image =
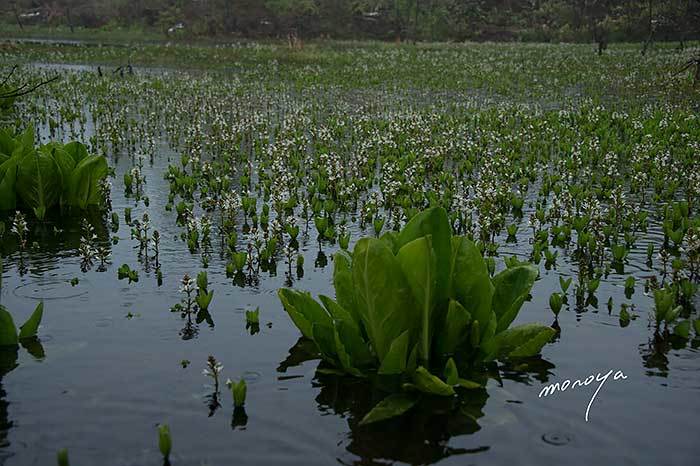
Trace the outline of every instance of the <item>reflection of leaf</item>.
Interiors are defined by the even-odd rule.
[[[307,361],[319,359],[320,357],[318,350],[314,342],[311,340],[301,337],[289,351],[289,354],[285,360],[281,362],[277,369],[278,372],[285,373],[289,367],[296,367]]]
[[[45,352],[43,347],[41,343],[38,338],[28,338],[20,340],[21,346],[27,350],[27,352],[37,359],[45,359]]]
[[[392,418],[403,414],[409,410],[415,405],[419,398],[414,395],[406,393],[396,393],[398,394],[389,395],[380,402],[360,421],[360,425],[364,425]]]
[[[13,370],[18,366],[17,362],[18,354],[18,346],[2,346],[0,349],[0,378],[7,374]]]

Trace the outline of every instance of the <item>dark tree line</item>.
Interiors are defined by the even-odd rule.
[[[395,40],[523,40],[552,41],[596,41],[601,54],[609,41],[645,41],[645,51],[655,40],[678,40],[681,47],[687,40],[700,37],[700,0],[7,0],[8,4],[4,11],[5,21],[23,26],[30,24],[64,25],[71,28],[82,27],[129,26],[188,36],[293,37],[318,37]]]

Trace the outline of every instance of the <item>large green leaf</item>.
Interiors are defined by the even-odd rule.
[[[100,181],[107,175],[108,168],[105,158],[100,156],[88,156],[83,158],[77,163],[70,176],[68,182],[68,193],[67,200],[69,205],[85,209],[89,205],[98,205],[101,200],[101,196],[99,186]]]
[[[302,292],[285,288],[283,288],[277,291],[284,308],[294,323],[301,332],[303,336],[313,340],[313,324],[318,324],[330,328],[332,327],[332,321],[330,316],[319,303],[314,300],[308,292]]]
[[[498,334],[483,347],[485,360],[490,360],[496,358],[514,358],[529,357],[538,354],[543,346],[550,341],[556,332],[550,327],[540,324],[532,323],[514,327],[506,330]]]
[[[397,258],[411,290],[419,316],[419,357],[424,361],[430,361],[431,343],[435,325],[434,309],[436,305],[436,289],[438,284],[437,271],[437,261],[432,246],[431,236],[426,236],[414,240],[404,245],[399,251]]]
[[[338,345],[338,341],[342,343],[344,351],[348,354],[350,361],[350,366],[354,368],[364,368],[373,365],[376,367],[376,360],[370,350],[367,342],[362,337],[357,328],[346,321],[335,321],[334,326],[336,337],[336,346]]]
[[[0,305],[0,346],[16,346],[18,343],[17,330],[11,315],[4,306]]]
[[[494,287],[489,276],[488,269],[479,250],[473,242],[464,237],[452,237],[451,282],[450,296],[460,302],[469,312],[474,320],[484,323],[489,321],[492,307],[492,300],[494,292]]]
[[[69,143],[64,145],[63,148],[71,157],[74,161],[74,165],[76,165],[84,159],[90,156],[89,155],[87,149],[82,143],[75,141]]]
[[[16,207],[16,183],[18,168],[18,158],[10,157],[1,164],[0,165],[0,210],[14,210]]]
[[[440,306],[446,301],[449,288],[451,252],[451,239],[452,231],[446,211],[440,207],[434,207],[417,214],[406,224],[396,239],[396,248],[399,250],[408,243],[422,237],[430,235],[437,265],[437,276],[436,303]]]
[[[410,333],[406,330],[392,342],[388,352],[381,362],[378,373],[384,375],[390,375],[401,374],[406,370],[407,358],[408,354]]]
[[[335,336],[333,328],[313,323],[312,326],[312,333],[313,339],[317,346],[321,354],[327,361],[336,366],[344,367],[343,361],[340,360],[337,349]],[[343,355],[346,356],[346,355],[343,350]]]
[[[370,351],[368,343],[363,339],[358,324],[346,310],[336,302],[327,296],[320,295],[319,298],[332,318],[334,327],[337,351],[342,364],[346,369],[355,368],[366,366],[374,362],[374,358]],[[347,353],[348,360],[344,360],[342,356]]]
[[[445,324],[441,328],[440,332],[436,338],[437,354],[442,355],[453,354],[461,343],[462,344],[469,336],[469,325],[472,319],[471,315],[458,301],[450,300],[448,305],[448,309],[445,320]]]
[[[425,393],[443,396],[450,396],[455,394],[453,387],[445,383],[438,377],[432,374],[423,366],[419,366],[413,374],[413,384],[404,384],[407,388],[411,388]]]
[[[61,195],[60,173],[53,158],[45,152],[35,150],[23,157],[19,162],[19,167],[16,184],[18,194],[23,203],[32,208],[37,218],[43,220],[47,211],[57,203]]]
[[[23,146],[26,149],[34,148],[35,140],[35,133],[33,125],[26,128],[25,132],[20,135],[19,140],[19,145]]]
[[[333,320],[339,320],[344,321],[353,326],[359,330],[356,322],[348,311],[332,299],[324,295],[319,295],[319,298]]]
[[[410,292],[399,263],[386,243],[374,238],[364,238],[356,243],[353,254],[352,270],[357,309],[373,348],[379,359],[383,360],[392,341],[405,331],[416,326],[416,315],[410,302]]]
[[[76,164],[73,158],[65,151],[63,147],[53,147],[50,152],[55,162],[59,172],[62,190],[62,197],[61,202],[63,204],[67,203],[69,181]]]
[[[355,294],[352,279],[352,259],[347,252],[341,250],[336,253],[334,257],[334,267],[333,282],[336,294],[336,299],[339,305],[353,316],[354,320],[359,324],[360,320],[359,315],[356,309]]]
[[[34,311],[27,321],[20,327],[19,338],[20,339],[32,338],[36,337],[39,325],[43,316],[43,302],[40,302],[36,307]]]
[[[496,315],[497,319],[496,334],[504,331],[516,317],[524,301],[527,297],[537,277],[538,273],[537,269],[533,266],[529,265],[522,265],[506,269],[494,277],[493,282],[495,288],[492,303],[492,308]]]
[[[16,147],[21,142],[17,139],[15,139],[14,135],[10,131],[8,127],[4,129],[0,129],[0,154],[8,158],[12,155]]]
[[[390,395],[385,398],[380,402],[360,421],[360,425],[364,425],[384,420],[402,415],[413,407],[417,403],[419,399],[416,395],[402,392]]]

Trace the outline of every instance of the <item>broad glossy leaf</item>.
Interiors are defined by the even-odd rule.
[[[419,366],[413,374],[413,384],[407,384],[409,388],[413,388],[422,392],[442,396],[450,396],[455,394],[454,389],[439,378],[430,373],[425,367]]]
[[[18,344],[17,330],[11,315],[4,306],[0,305],[0,346],[14,346]]]
[[[469,324],[471,321],[471,314],[457,301],[451,299],[448,305],[448,309],[445,320],[445,324],[441,328],[441,330],[437,337],[435,342],[438,354],[442,355],[449,354],[453,354],[459,345],[468,339],[469,335]]]
[[[556,332],[550,327],[539,324],[531,323],[508,329],[497,335],[484,347],[486,361],[497,357],[501,358],[505,357],[512,358],[529,357],[538,354],[543,346],[550,341]]]
[[[408,243],[422,237],[430,235],[437,265],[437,277],[436,300],[439,306],[446,299],[449,288],[450,272],[450,267],[452,252],[451,240],[452,230],[445,210],[441,207],[434,207],[423,211],[412,218],[404,227],[397,237],[396,248],[399,250]]]
[[[360,425],[364,425],[384,420],[402,415],[413,407],[418,402],[419,397],[413,394],[407,393],[397,393],[388,396],[380,402],[360,421]]]
[[[14,210],[16,207],[16,183],[18,168],[18,158],[12,157],[0,164],[0,210]]]
[[[453,237],[452,242],[451,283],[450,296],[460,302],[470,313],[473,319],[482,322],[489,322],[492,306],[492,300],[494,292],[494,287],[491,281],[486,264],[476,245],[465,237]]]
[[[337,350],[334,329],[323,325],[313,324],[312,327],[312,334],[314,342],[316,343],[322,356],[328,361],[337,366],[343,367],[342,361],[340,361]]]
[[[355,294],[352,279],[352,259],[348,252],[340,250],[334,255],[334,267],[333,282],[336,294],[336,299],[339,305],[353,316],[354,320],[359,324],[360,318],[356,309]]]
[[[43,300],[36,307],[32,314],[29,318],[20,328],[19,339],[31,338],[36,337],[39,325],[43,316]]]
[[[427,362],[430,357],[432,336],[434,332],[435,322],[434,309],[436,305],[437,271],[437,261],[431,243],[431,236],[425,236],[412,241],[404,245],[399,251],[397,258],[411,290],[419,317],[418,338],[419,336],[418,357]]]
[[[329,315],[319,303],[314,300],[308,292],[302,292],[285,288],[278,290],[278,295],[285,309],[296,326],[306,338],[313,339],[312,325],[317,324],[332,328],[332,321]]]
[[[504,331],[516,317],[524,301],[527,297],[539,273],[535,267],[528,265],[523,265],[510,268],[503,271],[494,277],[493,282],[495,288],[492,303],[492,308],[497,317],[496,334]]]
[[[357,309],[374,350],[380,360],[384,358],[392,341],[406,330],[415,327],[417,318],[410,303],[410,292],[399,263],[388,246],[383,242],[374,238],[364,238],[356,243],[353,254],[352,270]]]
[[[84,159],[90,156],[89,155],[87,149],[81,142],[73,141],[63,146],[64,151],[69,154],[74,161],[74,165],[76,165]]]
[[[20,160],[16,183],[17,191],[23,203],[32,208],[37,218],[42,221],[47,211],[59,201],[62,191],[60,174],[53,158],[44,151],[33,151],[25,156]]]
[[[398,233],[394,231],[390,230],[381,235],[380,240],[385,242],[391,249],[395,255],[399,250],[397,238],[398,238]]]
[[[73,158],[65,151],[63,147],[56,147],[51,150],[51,155],[55,162],[58,169],[61,181],[62,192],[67,193],[70,177],[74,169],[76,164]],[[67,202],[67,194],[63,196],[62,202]]]
[[[107,175],[108,166],[104,157],[96,156],[87,156],[79,161],[76,165],[69,178],[68,185],[68,205],[75,206],[84,209],[89,205],[98,205],[101,200],[101,196],[99,186],[100,181]]]
[[[358,368],[362,368],[373,365],[376,367],[376,360],[370,350],[369,345],[362,337],[357,328],[353,325],[346,321],[335,321],[334,326],[336,334],[343,346],[350,359],[352,367]]]
[[[35,131],[33,125],[26,128],[25,132],[19,137],[20,145],[26,148],[33,148],[35,143]]]
[[[2,155],[9,158],[14,152],[16,148],[22,142],[18,139],[15,139],[14,135],[11,133],[9,127],[4,129],[0,129],[0,155]]]
[[[347,322],[350,325],[354,325],[355,328],[359,330],[357,324],[353,318],[347,310],[341,306],[334,300],[324,295],[319,295],[319,298],[333,320],[339,320]]]
[[[406,369],[407,360],[409,348],[409,331],[407,330],[392,342],[388,352],[381,362],[378,373],[384,375],[402,374]]]

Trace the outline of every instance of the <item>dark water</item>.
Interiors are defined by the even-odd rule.
[[[193,339],[181,338],[187,322],[168,309],[181,300],[180,278],[202,271],[200,256],[188,254],[173,212],[164,212],[169,185],[161,178],[172,152],[162,143],[152,164],[144,166],[151,224],[161,232],[162,287],[157,285],[155,274],[134,261],[139,248],[124,222],[124,207],[134,207],[132,218],[140,218],[145,208],[126,197],[116,181],[112,193],[113,207],[122,220],[118,233],[98,228],[98,239],[111,248],[111,263],[103,273],[95,267],[83,274],[77,250],[82,229],[75,219],[55,218],[42,227],[34,227],[28,242],[38,241],[42,248],[20,254],[9,234],[4,235],[1,303],[12,312],[19,326],[42,298],[45,302],[45,316],[39,334],[44,352],[4,352],[0,358],[0,465],[54,465],[56,450],[67,447],[74,465],[132,465],[163,464],[157,446],[156,424],[168,422],[173,436],[172,465],[277,464],[464,464],[697,465],[697,432],[700,409],[700,355],[697,342],[654,341],[652,324],[653,300],[643,291],[644,278],[656,273],[644,264],[646,243],[639,240],[625,268],[638,278],[633,298],[625,299],[620,274],[604,278],[596,294],[599,303],[576,312],[572,287],[569,291],[569,302],[560,315],[561,336],[543,350],[542,359],[523,367],[495,367],[485,390],[474,391],[463,409],[469,416],[447,417],[444,406],[366,428],[357,424],[378,399],[368,386],[354,379],[315,374],[318,360],[306,360],[303,348],[296,346],[299,336],[276,297],[276,290],[283,285],[331,295],[332,253],[338,246],[323,244],[326,266],[311,224],[308,236],[300,235],[300,247],[306,259],[302,278],[280,261],[275,273],[265,272],[241,286],[228,279],[216,246],[207,270],[214,297],[210,310],[214,326],[201,322]],[[559,288],[558,276],[576,276],[576,263],[561,249],[555,271],[540,265],[541,275],[517,322],[553,322],[547,298]],[[224,365],[222,379],[244,377],[249,386],[245,413],[234,413],[230,393],[222,386],[219,409],[211,410],[213,386],[201,372],[210,353]],[[585,378],[608,370],[622,371],[627,379],[606,381],[585,419],[586,408],[599,383],[543,398],[537,397],[545,383]],[[521,224],[518,244],[502,244],[501,256],[530,254],[526,221]],[[116,270],[123,262],[139,270],[140,280],[132,285],[116,278]],[[617,316],[622,301],[634,305],[638,318],[622,329]],[[252,335],[246,330],[245,311],[260,307],[260,332]],[[132,166],[128,156],[111,159],[118,181]],[[647,240],[662,242],[657,225],[652,225]],[[610,295],[616,302],[611,315],[605,306]],[[365,233],[353,226],[353,241]],[[111,235],[119,236],[118,244],[111,244]]]

